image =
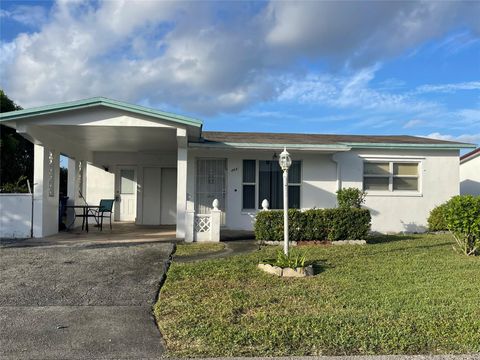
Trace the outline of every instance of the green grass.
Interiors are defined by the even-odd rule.
[[[319,273],[315,277],[295,279],[279,278],[262,272],[255,267],[259,260],[275,254],[277,248],[268,248],[252,254],[192,263],[173,263],[154,310],[170,356],[289,355],[417,354],[472,353],[480,352],[480,258],[462,256],[452,250],[453,241],[447,234],[386,237],[366,246],[309,246],[302,249],[307,251],[307,260],[317,261]]]
[[[178,244],[175,253],[176,256],[191,256],[200,254],[211,253],[220,251],[224,250],[225,246],[224,243],[192,243],[188,244]]]

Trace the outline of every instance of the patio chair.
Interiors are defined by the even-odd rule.
[[[97,222],[99,225],[101,232],[103,229],[103,219],[107,217],[109,218],[110,225],[110,229],[112,229],[112,216],[114,200],[112,199],[102,199],[100,202],[98,210],[95,210],[95,215]]]

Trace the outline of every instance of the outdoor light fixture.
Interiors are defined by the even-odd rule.
[[[287,151],[285,147],[283,151],[280,155],[279,160],[280,167],[283,171],[283,194],[284,216],[284,251],[285,255],[288,255],[289,246],[288,229],[288,170],[292,163],[292,160],[289,153]]]

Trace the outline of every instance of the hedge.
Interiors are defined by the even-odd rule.
[[[430,211],[428,219],[428,227],[429,231],[447,231],[448,229],[447,223],[445,217],[446,212],[447,208],[447,204],[445,203],[436,207]]]
[[[365,239],[370,230],[371,222],[371,216],[369,210],[356,208],[333,208],[329,209],[315,209],[303,211],[292,209],[288,210],[289,222],[289,241],[328,240],[332,241],[352,239]],[[279,210],[272,210],[270,211],[262,211],[257,214],[254,226],[256,240],[262,240],[279,241],[283,240],[283,211]]]

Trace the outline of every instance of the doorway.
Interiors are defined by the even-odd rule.
[[[174,225],[176,222],[177,176],[176,168],[145,167],[143,174],[143,223],[145,225]]]
[[[136,221],[137,178],[136,167],[126,167],[120,166],[117,171],[116,198],[115,196],[116,206],[117,220],[122,221]]]

